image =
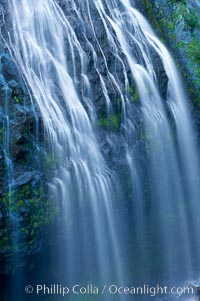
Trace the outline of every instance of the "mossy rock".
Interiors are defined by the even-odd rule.
[[[120,129],[121,123],[122,113],[119,112],[119,113],[109,115],[108,117],[99,119],[98,123],[100,127],[101,127],[113,130],[118,130]]]
[[[30,183],[14,189],[8,193],[4,193],[0,201],[4,216],[5,221],[2,227],[0,243],[0,254],[5,254],[7,259],[8,254],[11,254],[11,262],[17,252],[28,254],[34,253],[39,251],[41,242],[45,240],[48,227],[54,222],[58,214],[58,207],[54,200],[49,195],[44,183],[42,182],[35,186]],[[0,265],[6,260],[2,255],[0,258]]]

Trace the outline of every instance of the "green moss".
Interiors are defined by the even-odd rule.
[[[139,101],[139,94],[138,90],[136,86],[133,86],[129,88],[130,97],[130,101],[134,103],[138,103]]]
[[[175,45],[176,50],[177,49],[184,48],[186,44],[185,42],[177,42]]]
[[[180,17],[183,17],[186,24],[190,27],[191,31],[192,31],[197,27],[199,23],[199,19],[197,15],[195,10],[193,8],[189,9],[187,3],[187,1],[175,1],[170,3],[177,3],[176,10],[173,12],[172,17],[173,21],[176,22],[182,18]]]
[[[192,32],[195,28],[196,27],[197,27],[199,23],[199,19],[197,15],[195,10],[193,9],[190,10],[186,13],[184,14],[184,18],[188,25],[190,26]]]
[[[196,102],[200,102],[200,92],[199,88],[200,84],[200,70],[199,66],[200,62],[200,45],[199,41],[197,41],[195,37],[193,37],[191,42],[187,44],[187,48],[188,54],[192,64],[191,67],[194,73],[196,78],[193,81],[197,88],[198,86],[198,89],[195,94],[196,94],[195,96]],[[194,93],[193,89],[191,87],[191,92]]]
[[[119,130],[121,123],[121,119],[122,115],[121,113],[118,113],[110,115],[106,118],[103,118],[99,119],[99,126],[108,128],[117,130],[118,128]]]
[[[170,4],[174,4],[178,3],[181,4],[185,4],[183,5],[187,4],[187,0],[169,0],[168,3]]]
[[[188,44],[188,53],[191,59],[195,61],[198,65],[200,62],[200,45],[199,41],[197,41],[193,36],[192,42]]]
[[[168,28],[172,31],[174,31],[175,27],[175,24],[173,22],[169,22],[168,24]]]
[[[20,99],[16,96],[14,96],[14,99],[16,103],[20,103]]]
[[[145,5],[145,13],[151,24],[162,39],[164,39],[164,42],[169,45],[174,52],[177,64],[179,67],[185,80],[185,83],[190,94],[192,99],[194,99],[194,103],[199,105],[200,101],[200,70],[199,66],[200,60],[200,44],[195,36],[194,31],[196,28],[200,28],[200,21],[195,10],[190,7],[187,0],[169,0],[166,5],[168,5],[171,12],[171,16],[167,15],[164,10],[165,6],[157,1],[154,2],[154,5],[150,3],[146,0],[142,1]],[[189,38],[186,40],[181,39],[176,33],[177,28],[181,29],[184,24],[184,29],[188,36],[190,30],[191,41]],[[184,56],[188,63],[184,64],[180,63],[180,53],[182,57],[184,52]],[[181,21],[181,28],[178,27],[178,25]]]
[[[152,3],[151,4],[149,0],[144,0],[145,10],[148,16],[150,22],[153,26],[155,30],[159,33],[160,36],[162,36],[162,31],[159,23],[156,17],[154,11],[154,7],[155,7]]]
[[[190,30],[193,32],[195,28],[199,26],[199,20],[198,16],[193,8],[189,9],[187,5],[187,1],[175,1],[172,3],[177,3],[176,9],[172,14],[172,18],[170,22],[168,24],[168,28],[173,31],[175,30],[175,24],[183,18],[185,22],[185,24],[189,26]]]
[[[30,249],[34,244],[42,239],[44,239],[47,228],[55,219],[58,213],[58,207],[53,198],[49,196],[47,191],[42,181],[41,184],[34,188],[31,184],[24,185],[18,189],[15,189],[9,193],[5,193],[1,199],[1,204],[4,217],[7,216],[7,220],[2,229],[2,237],[0,241],[0,252],[9,252],[13,255],[16,247],[21,248]],[[19,221],[20,225],[18,235],[19,238],[17,244],[13,244],[13,221],[9,217],[10,214],[15,216]]]

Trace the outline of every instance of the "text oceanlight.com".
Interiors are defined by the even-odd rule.
[[[45,284],[39,284],[34,287],[30,285],[25,286],[25,293],[30,294],[34,293],[37,295],[54,295],[65,296],[70,294],[79,295],[97,295],[101,294],[102,295],[106,294],[113,295],[147,295],[153,297],[159,295],[181,295],[186,294],[190,295],[195,293],[195,287],[175,287],[161,286],[157,284],[156,286],[152,286],[145,284],[142,286],[134,287],[136,286],[121,286],[114,284],[107,285],[101,286],[96,286],[92,284],[84,285],[76,284],[72,286],[66,286],[58,284],[47,285]]]

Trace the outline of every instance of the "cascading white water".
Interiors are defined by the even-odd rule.
[[[67,42],[70,46],[70,54],[73,59],[75,50],[79,53],[81,75],[88,82],[86,72],[86,55],[82,49],[71,26],[58,6],[54,1],[41,1],[36,3],[32,1],[12,2],[12,8],[15,13],[14,26],[17,30],[13,47],[14,55],[24,75],[31,90],[39,105],[48,137],[52,147],[54,156],[60,163],[58,174],[52,182],[52,189],[59,200],[64,203],[63,209],[65,212],[64,216],[68,228],[72,217],[76,218],[72,212],[75,207],[83,206],[83,210],[89,206],[87,214],[92,215],[95,237],[96,253],[98,264],[103,264],[109,261],[105,247],[101,242],[103,237],[104,227],[108,226],[110,230],[107,237],[112,243],[114,256],[118,258],[115,235],[110,214],[111,201],[117,186],[117,181],[107,168],[98,146],[92,127],[90,118],[82,105],[72,78],[69,74],[65,56],[64,40],[66,32]],[[72,275],[76,259],[74,257],[73,241],[69,240],[68,258],[67,263],[69,275]],[[99,271],[108,277],[110,272],[105,264],[103,268],[99,267]],[[94,109],[89,102],[91,113],[95,115]],[[80,216],[80,224],[84,223],[85,218]],[[87,236],[82,224],[83,237]],[[120,273],[117,265],[115,273]],[[75,61],[71,61],[75,70]],[[23,25],[20,21],[24,18]],[[85,254],[88,252],[86,245]]]
[[[191,122],[180,80],[173,62],[168,52],[155,35],[146,21],[128,0],[97,0],[63,1],[65,13],[54,0],[9,0],[12,15],[13,31],[9,40],[11,50],[40,109],[48,139],[54,155],[60,166],[51,184],[54,195],[63,206],[63,224],[66,232],[64,261],[69,279],[75,279],[81,281],[113,282],[124,283],[132,281],[139,283],[166,281],[173,284],[192,279],[196,275],[194,269],[199,267],[198,253],[200,249],[198,237],[199,219],[197,215],[199,190],[199,165]],[[92,67],[98,79],[97,85],[104,96],[105,114],[114,118],[115,110],[120,108],[120,129],[104,131],[104,137],[112,151],[112,163],[122,151],[124,161],[122,171],[117,164],[109,164],[108,158],[104,158],[96,109],[94,104],[95,92],[89,72],[92,58]],[[157,61],[165,73],[167,90],[164,97],[160,88],[160,79],[156,67]],[[102,44],[95,23],[98,18],[103,30],[106,46]],[[116,61],[116,68],[112,68],[104,48],[107,47]],[[73,17],[81,24],[81,34],[72,19]],[[109,87],[115,91],[116,97],[112,99]],[[133,86],[137,93],[134,97],[131,91]]]

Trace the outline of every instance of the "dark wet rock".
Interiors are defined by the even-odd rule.
[[[45,220],[46,209],[41,209],[41,204],[49,201],[44,199],[43,193],[45,185],[45,170],[43,170],[43,165],[38,163],[41,159],[45,152],[43,144],[44,143],[43,126],[38,108],[36,104],[33,105],[25,84],[5,45],[2,44],[0,38],[0,60],[1,64],[0,81],[0,225],[1,231],[0,236],[1,240],[0,249],[0,274],[13,272],[13,257],[15,252],[22,254],[22,262],[30,254],[39,252],[42,249],[36,245],[42,246],[41,240],[45,239],[44,230],[49,221],[48,219]],[[17,251],[12,244],[12,238],[19,235],[21,242]],[[33,223],[39,219],[43,221],[37,225],[32,232]],[[23,225],[19,230],[17,224]],[[37,128],[39,128],[39,135],[37,135]],[[34,113],[37,112],[37,121]],[[1,28],[3,33],[6,28]],[[48,208],[46,203],[43,208]],[[34,248],[31,246],[35,242]]]
[[[192,102],[191,106],[194,112],[194,116],[197,121],[198,127],[200,130],[200,75],[199,70],[200,54],[200,5],[198,0],[187,0],[183,1],[175,0],[171,1],[165,0],[134,0],[138,8],[147,18],[157,33],[165,42],[170,49],[176,61],[178,67],[182,74],[188,94],[190,94]]]
[[[199,297],[200,295],[200,286],[196,287],[196,293]]]
[[[9,81],[10,80],[16,79],[19,77],[18,72],[18,71],[15,64],[11,59],[9,53],[3,53],[1,57],[2,68],[2,72],[5,79]]]
[[[15,223],[18,222],[16,223],[23,221],[23,217],[15,213],[10,213],[10,218],[13,223]]]
[[[168,77],[164,69],[163,63],[162,63],[161,59],[153,49],[150,49],[151,57],[152,57],[152,61],[154,68],[158,81],[158,85],[160,92],[160,93],[164,100],[165,99],[167,98],[168,79]]]
[[[24,150],[20,150],[17,154],[16,157],[15,161],[16,159],[16,162],[19,162],[27,164],[28,162],[29,160],[30,162],[31,151],[28,149],[22,149]]]
[[[15,107],[18,112],[18,113],[22,113],[25,114],[29,112],[30,112],[30,108],[26,106],[20,105],[22,104],[17,103],[16,105],[15,103]]]
[[[30,205],[30,201],[28,199],[24,199],[24,202],[27,207],[31,206]]]
[[[34,172],[26,172],[18,177],[17,179],[13,181],[12,186],[12,187],[21,186],[29,183],[34,180],[35,182],[38,179],[39,175],[37,172],[33,171]]]
[[[23,215],[29,213],[29,211],[27,207],[23,206],[19,208],[19,213]]]
[[[1,44],[0,49],[0,59],[2,67],[2,74],[0,74],[0,183],[1,190],[0,195],[0,215],[0,223],[4,231],[2,235],[6,238],[7,230],[13,231],[12,224],[19,223],[23,243],[18,251],[24,257],[40,252],[43,246],[43,235],[45,227],[49,220],[46,216],[46,210],[49,206],[48,199],[44,198],[46,191],[41,189],[41,183],[47,181],[48,176],[43,167],[45,149],[44,144],[43,123],[37,105],[33,108],[29,93],[23,80],[5,45]],[[120,97],[119,92],[113,83],[110,74],[114,75],[120,88],[124,91],[124,81],[123,68],[126,69],[131,88],[135,90],[135,84],[123,52],[119,50],[119,56],[123,61],[124,66],[112,51],[101,20],[93,2],[91,2],[91,15],[95,30],[89,25],[87,9],[78,7],[79,17],[73,7],[73,2],[59,0],[59,4],[67,15],[70,23],[73,28],[82,47],[88,56],[88,68],[87,73],[90,81],[92,97],[101,125],[111,124],[110,128],[101,129],[99,138],[106,160],[121,170],[123,175],[125,151],[123,147],[123,130],[120,136],[118,129],[121,125],[120,114],[122,109],[119,101]],[[158,84],[161,95],[166,98],[168,79],[161,61],[156,53],[151,48],[155,71],[158,78]],[[148,2],[154,5],[153,9],[154,15],[164,18],[162,14],[170,15],[175,6],[168,6],[169,2],[154,0],[143,1],[138,0],[138,5],[144,12]],[[0,253],[5,255],[0,260],[0,272],[8,273],[12,271],[11,263],[13,250],[11,244],[9,246],[12,251],[8,252],[4,244],[0,249]],[[191,40],[189,30],[185,30],[185,19],[181,14],[175,28],[175,32],[180,41],[185,40],[188,44]],[[8,0],[2,0],[0,7],[0,25],[2,34],[6,32],[4,22],[6,22],[6,29],[12,32],[6,6]],[[100,75],[103,80],[114,109],[115,116],[110,120],[102,120],[106,115],[106,100],[100,84]],[[135,103],[129,113],[133,119],[136,115],[137,124],[140,124],[140,116]],[[81,76],[77,76],[77,85],[80,96],[84,83]],[[77,57],[76,66],[77,75],[81,73],[81,64],[78,53],[74,53]],[[98,58],[98,62],[94,59],[90,42],[94,45],[94,50]],[[12,185],[9,185],[8,176],[8,171],[12,170]],[[131,46],[134,53],[139,52],[134,42]],[[182,54],[181,64],[187,61],[186,56]],[[200,36],[198,30],[194,29],[193,33],[196,37]],[[66,59],[71,61],[70,52],[66,52]],[[112,152],[115,152],[115,162],[111,162]],[[8,185],[14,191],[14,196],[8,190]],[[137,60],[142,63],[142,56],[138,55]],[[101,42],[101,49],[96,41],[96,37]],[[133,150],[139,152],[136,142]],[[9,220],[11,216],[10,224],[5,225],[5,220]],[[85,108],[87,108],[87,100],[83,100]],[[12,162],[12,167],[8,166],[6,162]],[[195,1],[190,1],[191,5],[195,6]],[[2,12],[6,12],[4,21]],[[37,111],[37,121],[34,115]],[[66,50],[70,46],[66,44]],[[8,202],[12,204],[9,208]],[[1,263],[3,261],[3,269]]]
[[[0,27],[4,25],[5,21],[4,15],[5,13],[4,8],[2,4],[0,4]]]
[[[16,144],[19,145],[23,145],[28,144],[29,141],[27,137],[23,136],[22,136],[17,140]]]
[[[1,162],[4,158],[3,154],[0,154],[0,160]]]
[[[18,83],[14,80],[10,80],[8,83],[9,87],[12,89],[16,88],[18,85]]]
[[[6,82],[5,77],[4,79],[3,75],[0,74],[0,86],[3,87],[5,86]]]
[[[93,103],[96,109],[98,117],[101,118],[105,116],[107,111],[105,92],[100,83],[101,78],[105,84],[105,90],[107,90],[113,108],[116,114],[117,113],[122,110],[118,88],[112,80],[112,76],[114,77],[122,92],[124,89],[125,81],[124,74],[124,69],[125,67],[131,89],[134,79],[131,73],[130,68],[125,55],[122,50],[118,49],[118,58],[108,39],[105,27],[93,2],[90,5],[90,9],[93,26],[90,26],[90,20],[88,20],[88,13],[86,8],[76,2],[78,13],[70,2],[63,4],[61,0],[59,3],[67,16],[70,23],[83,49],[88,57],[88,67],[87,74],[90,84]],[[158,77],[158,85],[162,96],[166,99],[168,79],[163,66],[162,62],[159,58],[158,54],[149,46],[153,55],[156,73]],[[138,63],[145,64],[137,43],[133,43],[131,46],[133,53],[138,60]],[[77,56],[77,61],[76,66],[77,70],[77,74],[80,74],[80,63]],[[79,78],[79,85],[77,89],[78,91],[82,91],[81,80]],[[110,26],[114,39],[116,38],[116,34]],[[69,60],[72,58],[68,57],[68,52],[66,52],[67,59]],[[98,59],[95,59],[94,51]],[[91,47],[90,43],[92,44],[93,48]]]

